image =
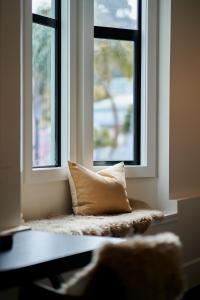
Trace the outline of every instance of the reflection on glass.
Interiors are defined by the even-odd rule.
[[[55,0],[32,0],[32,13],[37,14],[48,17],[53,18],[55,17]]]
[[[94,146],[93,161],[124,161],[133,160],[134,156],[133,147],[133,111],[134,107],[133,96],[133,78],[134,72],[133,68],[134,46],[134,42],[100,39],[95,39],[94,44]]]
[[[55,145],[55,84],[53,79],[55,75],[55,64],[54,45],[55,33],[53,29],[33,23],[32,44],[32,78],[33,114],[32,118],[33,128],[33,143],[32,147],[33,163],[33,167],[42,166],[50,166],[56,164]]]
[[[94,0],[94,25],[97,26],[103,26],[116,28],[133,29],[137,29],[138,25],[137,26],[138,21],[137,10],[138,0]]]

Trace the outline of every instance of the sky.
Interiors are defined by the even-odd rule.
[[[137,0],[129,0],[127,1],[131,8],[132,8],[131,11],[127,12],[125,12],[127,11],[122,9],[118,11],[119,17],[124,15],[124,14],[128,13],[129,17],[132,19],[136,19],[137,17]],[[51,0],[32,0],[32,12],[36,13],[38,7],[44,4],[49,6],[50,8],[51,4]],[[116,1],[118,0],[114,0]]]
[[[36,13],[34,12],[36,12],[38,7],[42,5],[42,7],[44,3],[46,7],[47,4],[50,8],[51,4],[51,0],[32,0],[32,12]]]

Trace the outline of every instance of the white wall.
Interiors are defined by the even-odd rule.
[[[169,104],[170,102],[170,62],[171,40],[171,1],[161,0],[159,2],[159,18],[158,59],[158,124],[158,167],[157,194],[157,207],[163,211],[168,211],[168,212],[176,210],[176,201],[170,201],[169,188],[169,169],[170,165],[169,158],[169,135],[170,117],[170,113],[171,113]]]
[[[29,184],[23,184],[22,205],[23,216],[26,220],[31,219],[38,219],[50,217],[56,215],[66,214],[71,212],[71,198],[69,190],[69,184],[65,180],[60,182],[55,182],[27,185]]]
[[[20,224],[20,0],[1,0],[0,3],[0,230]]]

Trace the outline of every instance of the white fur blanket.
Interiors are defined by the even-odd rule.
[[[129,200],[133,207],[133,211],[131,213],[127,213],[115,215],[93,216],[83,216],[67,215],[46,219],[29,221],[24,224],[28,226],[35,230],[46,231],[50,231],[59,233],[63,233],[73,235],[86,235],[109,236],[121,237],[131,235],[136,232],[138,233],[142,233],[147,230],[147,229],[153,221],[160,220],[163,218],[163,214],[161,211],[152,209],[145,203],[141,201],[135,200]]]

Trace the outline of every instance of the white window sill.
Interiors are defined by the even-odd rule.
[[[24,175],[24,183],[27,184],[35,184],[52,182],[65,181],[68,179],[67,171],[67,167],[58,167],[56,168],[39,168],[33,169],[25,174]],[[141,166],[125,166],[126,179],[127,178],[152,178],[156,176],[155,172],[155,168],[147,166],[143,166],[139,165]],[[94,166],[93,169],[94,172],[97,172],[101,170],[106,168],[106,166]]]
[[[164,211],[164,219],[160,221],[154,221],[151,225],[151,227],[157,226],[170,223],[177,222],[178,218],[178,213],[176,212],[167,212],[165,213]]]

